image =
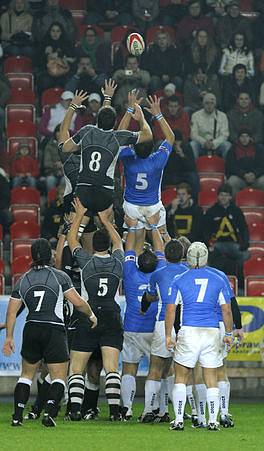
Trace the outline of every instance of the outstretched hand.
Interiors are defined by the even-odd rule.
[[[161,113],[160,104],[160,98],[155,95],[152,97],[153,96],[148,96],[148,98],[146,99],[148,106],[149,107],[145,107],[145,110],[152,114],[153,116],[157,115]]]
[[[138,105],[142,102],[143,98],[144,97],[139,97],[139,91],[135,89],[134,89],[128,93],[128,106],[134,109],[135,109],[135,104],[139,104]]]
[[[138,219],[134,219],[129,217],[130,216],[125,215],[124,220],[125,224],[130,228],[131,227],[135,227],[137,225],[138,221]]]
[[[151,225],[157,225],[159,223],[160,215],[160,211],[157,212],[153,215],[149,217],[146,217],[146,219],[150,226]]]
[[[104,225],[107,223],[112,223],[113,221],[113,209],[112,205],[107,209],[103,211],[99,212],[98,211],[98,215],[101,221]]]
[[[105,84],[104,87],[101,88],[101,93],[102,91],[103,96],[108,96],[113,97],[114,94],[117,87],[117,86],[116,82],[112,79],[110,78],[109,80],[105,80]]]
[[[134,106],[134,108],[135,112],[132,115],[133,119],[137,121],[138,122],[143,121],[144,119],[144,115],[142,110],[140,106],[136,103]]]
[[[87,208],[83,206],[79,198],[77,197],[76,196],[72,202],[72,204],[75,210],[77,216],[78,215],[83,217],[87,210]]]
[[[80,90],[82,91],[76,91],[73,100],[72,98],[72,103],[78,106],[81,106],[84,101],[89,97],[88,93],[86,91]]]

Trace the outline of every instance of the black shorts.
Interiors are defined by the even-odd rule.
[[[55,327],[47,323],[39,324],[32,322],[27,322],[23,331],[23,339],[21,353],[22,357],[29,363],[33,364],[43,359],[47,364],[68,362],[69,358],[67,336],[65,328],[62,326]]]
[[[114,190],[108,189],[103,187],[93,186],[80,185],[76,187],[75,192],[75,196],[79,197],[82,204],[87,208],[88,208],[87,215],[94,215],[101,211],[105,210],[113,204]]]
[[[88,321],[79,321],[74,337],[72,344],[72,350],[82,352],[93,352],[99,348],[106,346],[112,347],[117,349],[121,351],[123,346],[123,327],[121,319],[119,312],[107,312],[104,316],[98,317],[98,322],[97,326],[92,330],[91,325]]]
[[[69,193],[63,197],[63,213],[69,214],[73,209],[72,203],[73,199],[74,198],[73,193]]]

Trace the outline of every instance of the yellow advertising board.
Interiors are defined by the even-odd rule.
[[[242,317],[242,322],[245,338],[238,348],[233,347],[228,356],[228,360],[235,361],[264,361],[264,297],[237,297],[238,302]]]

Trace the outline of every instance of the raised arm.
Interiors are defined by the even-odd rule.
[[[105,80],[105,85],[101,89],[102,95],[103,93],[104,99],[103,106],[105,107],[109,107],[111,106],[112,98],[114,95],[117,85],[114,80],[110,78],[109,80]]]
[[[150,127],[145,118],[143,112],[141,108],[138,104],[135,104],[135,112],[131,114],[134,119],[139,123],[140,130],[139,131],[139,136],[138,143],[142,143],[144,142],[151,141],[153,138],[152,132]]]
[[[78,231],[84,215],[87,210],[81,203],[79,199],[80,198],[75,198],[73,202],[73,205],[75,209],[75,216],[70,229],[67,235],[67,239],[71,252],[76,248],[81,246],[78,239]]]
[[[98,215],[102,223],[108,232],[109,233],[112,244],[112,251],[114,251],[118,249],[123,250],[123,247],[122,240],[116,229],[114,227],[110,219],[112,217],[113,213],[112,206],[107,209],[103,211],[98,213]]]
[[[160,107],[160,98],[158,98],[155,94],[153,97],[149,96],[147,100],[148,105],[148,109],[146,106],[145,109],[152,114],[155,119],[155,120],[159,121],[160,126],[165,139],[172,145],[173,144],[175,139],[174,134],[171,128],[167,122],[162,114]]]
[[[84,91],[79,91],[81,92],[76,91],[75,95],[70,105],[60,126],[59,139],[59,143],[63,143],[63,152],[73,152],[78,151],[79,147],[70,137],[69,131],[72,119],[74,114],[81,106],[84,101],[88,98],[88,94]]]
[[[126,111],[123,117],[120,122],[119,127],[118,125],[118,130],[127,130],[129,127],[130,121],[135,110],[135,104],[141,105],[140,104],[143,99],[142,97],[140,98],[138,97],[139,93],[136,89],[128,93],[128,106]]]
[[[161,235],[158,228],[158,224],[160,217],[160,213],[159,211],[150,217],[146,217],[146,219],[151,227],[153,244],[154,250],[157,252],[164,252],[164,243]]]
[[[125,216],[124,219],[124,221],[128,227],[128,231],[126,239],[125,248],[126,251],[132,250],[135,251],[136,245],[136,232],[137,230],[135,226],[136,226],[138,221],[137,219],[133,219],[127,216]]]

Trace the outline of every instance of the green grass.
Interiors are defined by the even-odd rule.
[[[25,422],[21,428],[11,428],[10,423],[10,418],[12,411],[12,405],[0,404],[0,451],[77,451],[81,450],[88,451],[192,451],[200,450],[205,451],[251,451],[255,450],[260,451],[264,448],[264,430],[263,419],[264,409],[262,404],[232,404],[231,409],[236,424],[234,429],[223,429],[219,432],[210,432],[206,430],[196,430],[191,427],[190,422],[186,422],[184,432],[168,431],[168,424],[139,424],[134,420],[128,423],[111,423],[107,421],[107,410],[105,404],[102,409],[99,421],[74,423],[62,421],[62,413],[57,421],[57,428],[46,429],[41,424],[39,420],[35,422]],[[133,412],[137,416],[141,413],[142,405],[136,404]]]

